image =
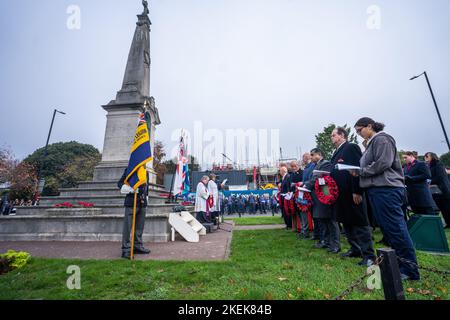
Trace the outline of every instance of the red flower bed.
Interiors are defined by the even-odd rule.
[[[72,204],[68,202],[66,202],[62,203],[53,205],[57,208],[72,208],[74,207],[73,204]]]
[[[84,208],[90,208],[94,207],[94,204],[86,202],[78,202],[78,204]]]
[[[320,202],[326,205],[331,205],[335,203],[336,202],[339,195],[339,191],[336,183],[334,179],[330,176],[325,176],[322,178],[326,181],[324,186],[320,186],[319,184],[319,180],[318,178],[315,184],[315,192]],[[325,191],[328,189],[328,192]]]
[[[54,207],[59,208],[74,208],[74,205],[68,202],[63,202],[65,203],[55,204]],[[90,208],[94,207],[94,204],[85,202],[78,202],[78,205],[84,208]]]

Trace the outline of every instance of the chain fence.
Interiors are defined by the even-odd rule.
[[[344,290],[341,294],[334,298],[334,300],[342,300],[355,290],[355,288],[359,287],[364,280],[371,275],[367,273],[367,269],[362,277],[360,277],[356,280]],[[381,254],[374,262],[372,265],[378,266],[382,263],[384,258]]]
[[[409,265],[415,268],[431,272],[442,275],[442,276],[447,277],[450,275],[450,270],[443,270],[433,267],[425,267],[414,262],[397,256],[397,260],[401,262]]]
[[[437,274],[441,275],[446,278],[450,275],[450,270],[444,270],[433,267],[427,267],[418,264],[412,261],[396,256],[398,261],[409,265],[416,268]],[[340,294],[333,300],[343,300],[357,288],[361,285],[366,278],[371,275],[366,272],[362,276],[358,278],[353,282]],[[383,255],[381,255],[374,261],[373,265],[378,266],[383,262]]]

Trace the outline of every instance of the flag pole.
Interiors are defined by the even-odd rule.
[[[134,197],[133,213],[132,220],[132,225],[131,244],[131,248],[130,259],[133,260],[134,260],[134,246],[135,228],[136,213],[137,199],[137,190],[135,190]]]

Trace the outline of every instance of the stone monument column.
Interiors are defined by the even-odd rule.
[[[111,101],[109,104],[102,106],[107,113],[107,120],[101,164],[95,167],[93,181],[118,181],[122,175],[125,168],[127,167],[131,148],[135,132],[138,122],[138,115],[146,109],[149,111],[152,120],[150,141],[153,149],[154,147],[156,125],[161,123],[159,117],[154,98],[150,96],[150,67],[151,63],[150,54],[150,32],[151,22],[148,15],[149,11],[146,2],[143,2],[144,6],[144,10],[142,14],[138,15],[138,19],[128,58],[121,90],[117,92],[116,99]],[[150,182],[155,183],[157,178],[152,172],[152,161],[150,168]]]

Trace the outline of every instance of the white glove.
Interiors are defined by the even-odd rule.
[[[125,194],[134,193],[134,189],[132,188],[128,185],[124,184],[121,189],[121,191],[120,189],[121,194]]]

